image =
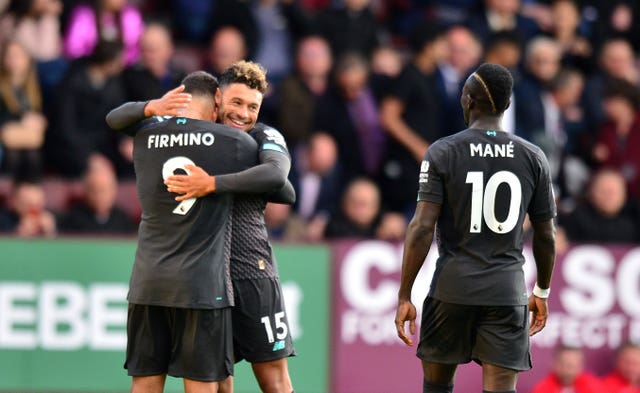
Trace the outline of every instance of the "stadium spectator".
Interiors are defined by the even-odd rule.
[[[125,211],[115,205],[118,188],[117,178],[110,162],[103,158],[96,157],[90,165],[84,179],[84,199],[71,206],[68,212],[60,217],[58,227],[60,232],[75,234],[133,234],[136,228],[131,218]]]
[[[342,199],[339,210],[330,218],[324,233],[324,237],[328,239],[343,238],[374,238],[376,234],[376,228],[380,224],[382,216],[380,192],[376,184],[369,180],[364,178],[358,178],[350,182],[347,186]]]
[[[383,168],[380,184],[385,205],[391,210],[403,212],[413,207],[415,198],[417,173],[420,160],[429,145],[441,136],[444,123],[440,102],[435,92],[437,84],[437,65],[447,54],[447,45],[442,31],[431,26],[423,26],[414,31],[410,41],[413,58],[403,69],[401,74],[390,87],[390,92],[382,101],[380,107],[381,123],[389,135],[388,152]]]
[[[545,37],[539,37],[532,40],[526,47],[524,63],[525,71],[523,76],[514,88],[516,119],[516,128],[518,135],[536,144],[536,136],[545,136],[545,98],[549,91],[549,85],[551,81],[558,73],[561,67],[561,49],[555,40]]]
[[[378,104],[380,92],[374,90],[370,82],[368,63],[359,53],[345,53],[337,60],[334,72],[334,85],[327,95],[319,102],[317,112],[316,129],[324,130],[332,136],[336,142],[338,149],[338,159],[344,170],[345,179],[350,179],[361,176],[377,177],[385,154],[386,136],[379,121]]]
[[[620,346],[616,353],[615,367],[613,371],[605,376],[602,380],[606,393],[640,393],[640,345],[631,342],[627,342]]]
[[[340,7],[328,7],[318,15],[316,23],[318,31],[330,44],[334,57],[337,57],[346,52],[357,52],[369,60],[375,48],[380,45],[380,36],[382,33],[382,26],[377,24],[373,13],[371,9],[371,0],[345,0]]]
[[[484,0],[484,9],[471,15],[468,24],[470,28],[479,38],[486,47],[490,42],[491,34],[504,31],[509,31],[517,34],[522,43],[525,44],[536,35],[540,33],[540,29],[535,20],[531,19],[520,12],[521,4],[521,0]]]
[[[322,38],[318,36],[309,36],[299,42],[296,54],[296,68],[294,72],[283,80],[278,89],[276,100],[278,104],[277,121],[275,122],[287,140],[294,162],[296,158],[296,148],[301,144],[306,143],[313,130],[316,106],[318,101],[327,91],[329,84],[329,74],[333,61],[328,43]]]
[[[514,83],[517,84],[520,78],[520,73],[519,68],[522,56],[521,44],[519,38],[514,32],[504,31],[492,34],[490,41],[485,52],[484,61],[488,63],[498,64],[508,69],[514,79]],[[510,106],[505,110],[502,121],[502,125],[506,132],[515,133],[515,106],[515,98],[512,93]]]
[[[0,20],[0,42],[10,38],[24,45],[38,67],[38,73],[43,90],[47,93],[57,85],[63,77],[68,64],[62,55],[62,40],[60,24],[60,17],[63,7],[62,0],[11,0],[7,12]]]
[[[446,135],[465,128],[462,111],[459,103],[460,93],[467,78],[477,66],[483,52],[483,47],[481,43],[472,31],[462,26],[455,26],[446,31],[446,39],[448,48],[447,55],[438,65],[437,79],[437,88],[438,98],[442,103],[443,116],[446,121],[443,130]]]
[[[56,225],[56,220],[53,213],[45,209],[45,195],[42,186],[38,183],[17,181],[13,183],[12,191],[9,202],[10,210],[5,216],[5,220],[4,229],[14,234],[19,237],[29,238],[38,237],[55,237],[57,232]]]
[[[640,198],[640,91],[634,86],[625,81],[610,81],[604,92],[603,103],[606,112],[607,121],[600,127],[596,143],[593,149],[593,156],[598,167],[613,167],[620,170],[625,179],[630,197]]]
[[[640,7],[636,0],[611,0],[609,1],[598,1],[591,3],[595,6],[598,16],[595,28],[596,34],[596,42],[601,42],[606,40],[611,37],[616,37],[624,39],[633,45],[636,52],[640,50],[640,44],[637,39],[640,35]]]
[[[591,125],[591,131],[595,131],[600,124],[604,122],[606,118],[602,100],[602,96],[607,85],[614,79],[623,79],[632,84],[640,88],[640,71],[636,64],[633,49],[628,41],[618,38],[610,38],[605,41],[600,48],[598,62],[599,68],[586,82],[582,103],[587,119],[587,124]]]
[[[306,230],[306,223],[292,210],[292,206],[287,204],[271,203],[267,203],[264,214],[265,225],[268,231],[268,236],[270,240],[293,242],[306,240],[305,236]]]
[[[335,211],[338,206],[342,194],[344,181],[340,164],[338,160],[338,150],[335,140],[325,132],[316,132],[311,137],[290,175],[297,193],[296,213],[308,222],[307,235],[308,240],[317,241],[322,239],[325,227],[329,218]]]
[[[562,53],[562,65],[579,69],[584,73],[590,73],[593,67],[592,60],[593,49],[591,43],[588,38],[581,34],[581,19],[580,10],[575,0],[559,0],[552,3],[551,7],[552,19],[551,33],[553,37],[560,46]]]
[[[604,242],[635,243],[640,240],[640,227],[631,206],[628,202],[625,188],[624,179],[618,171],[607,169],[603,169],[592,176],[590,185],[587,192],[587,199],[570,213],[559,216],[559,224],[564,230],[569,241],[574,242]]]
[[[171,36],[171,32],[167,26],[158,22],[153,22],[146,25],[140,40],[140,60],[133,65],[126,68],[123,73],[123,79],[128,101],[146,101],[162,95],[166,91],[175,88],[186,75],[184,71],[172,64],[174,53],[174,47]]]
[[[106,114],[125,100],[125,91],[120,77],[123,66],[122,44],[116,42],[102,42],[96,48],[86,64],[79,65],[68,74],[59,89],[53,127],[48,136],[46,148],[52,162],[61,174],[68,177],[79,177],[85,172],[88,158],[95,153],[102,154],[113,162],[118,173],[123,175],[132,174],[132,165],[118,150],[119,142],[107,126],[104,120]]]
[[[604,389],[597,377],[584,370],[584,353],[580,348],[563,345],[556,349],[554,356],[551,372],[533,387],[532,393],[561,393],[565,392],[580,393],[603,393]]]
[[[270,83],[279,83],[291,70],[294,56],[295,44],[300,38],[309,34],[312,29],[310,18],[305,14],[297,1],[287,0],[255,0],[248,3],[250,12],[248,16],[251,20],[255,30],[254,37],[248,37],[254,45],[251,55],[251,59],[261,64],[268,70],[267,76]]]
[[[74,59],[91,55],[100,41],[119,42],[123,44],[126,64],[131,66],[139,57],[139,40],[145,27],[141,15],[137,8],[130,4],[128,0],[89,0],[76,5],[71,13],[64,39],[64,51],[68,57]]]
[[[218,77],[230,66],[234,63],[247,58],[247,49],[244,36],[237,28],[230,26],[224,26],[214,32],[211,37],[207,55],[207,68],[212,75]]]
[[[15,41],[10,40],[4,43],[0,52],[0,140],[3,151],[5,171],[17,179],[22,180],[26,179],[39,180],[43,166],[41,149],[43,144],[47,125],[47,121],[41,111],[42,107],[42,96],[35,66],[25,47]]]

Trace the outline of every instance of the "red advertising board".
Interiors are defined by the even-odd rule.
[[[333,244],[333,283],[332,371],[331,393],[422,393],[422,373],[419,359],[415,355],[415,348],[405,346],[396,336],[394,320],[401,266],[402,245],[376,241],[346,242]],[[587,356],[587,368],[600,376],[610,369],[613,359],[613,350],[627,339],[640,340],[640,247],[611,247],[604,245],[576,245],[557,257],[552,284],[552,294],[550,300],[550,318],[544,331],[532,339],[533,370],[520,374],[518,388],[519,393],[528,393],[534,384],[548,372],[553,351],[560,343],[578,345],[584,348]],[[420,313],[423,299],[427,295],[438,252],[433,247],[414,286],[413,301]],[[459,367],[454,393],[481,392],[480,367],[474,364]],[[535,281],[535,265],[529,248],[524,252],[527,261],[524,267],[527,285],[530,291]]]

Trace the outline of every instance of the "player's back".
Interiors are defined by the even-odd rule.
[[[224,307],[231,304],[228,267],[231,233],[230,223],[233,201],[231,194],[214,194],[201,198],[180,202],[175,201],[176,194],[169,193],[163,181],[168,176],[178,173],[187,163],[199,166],[212,175],[241,171],[257,163],[257,143],[247,135],[220,124],[183,118],[173,118],[141,129],[136,134],[134,141],[134,162],[137,180],[138,194],[142,208],[142,214],[136,258],[130,285],[129,301],[134,303],[196,308],[209,308]]]
[[[436,201],[440,192],[441,211],[437,226],[440,256],[432,289],[432,295],[448,302],[470,304],[526,304],[527,298],[524,288],[524,279],[522,267],[523,223],[527,211],[534,221],[553,217],[555,209],[546,159],[540,149],[519,137],[504,132],[469,129],[438,141],[431,146],[423,163],[420,178],[420,199]]]

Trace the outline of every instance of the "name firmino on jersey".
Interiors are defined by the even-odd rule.
[[[147,142],[148,149],[157,148],[170,148],[176,146],[197,146],[201,145],[210,146],[214,143],[215,138],[212,133],[181,133],[177,134],[166,135],[168,134],[156,135],[153,134],[148,136],[148,144]]]
[[[479,156],[480,157],[503,157],[514,158],[514,146],[512,142],[508,144],[484,144],[480,143],[476,144],[470,144],[470,153],[471,157]]]

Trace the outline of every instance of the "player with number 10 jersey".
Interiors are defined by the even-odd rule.
[[[521,138],[505,132],[475,129],[468,129],[439,140],[429,147],[422,164],[419,180],[418,200],[442,204],[441,213],[437,223],[439,256],[429,296],[446,302],[471,305],[526,305],[528,301],[524,280],[522,247],[523,243],[523,223],[527,212],[533,222],[555,217],[554,197],[546,158],[539,148]]]

